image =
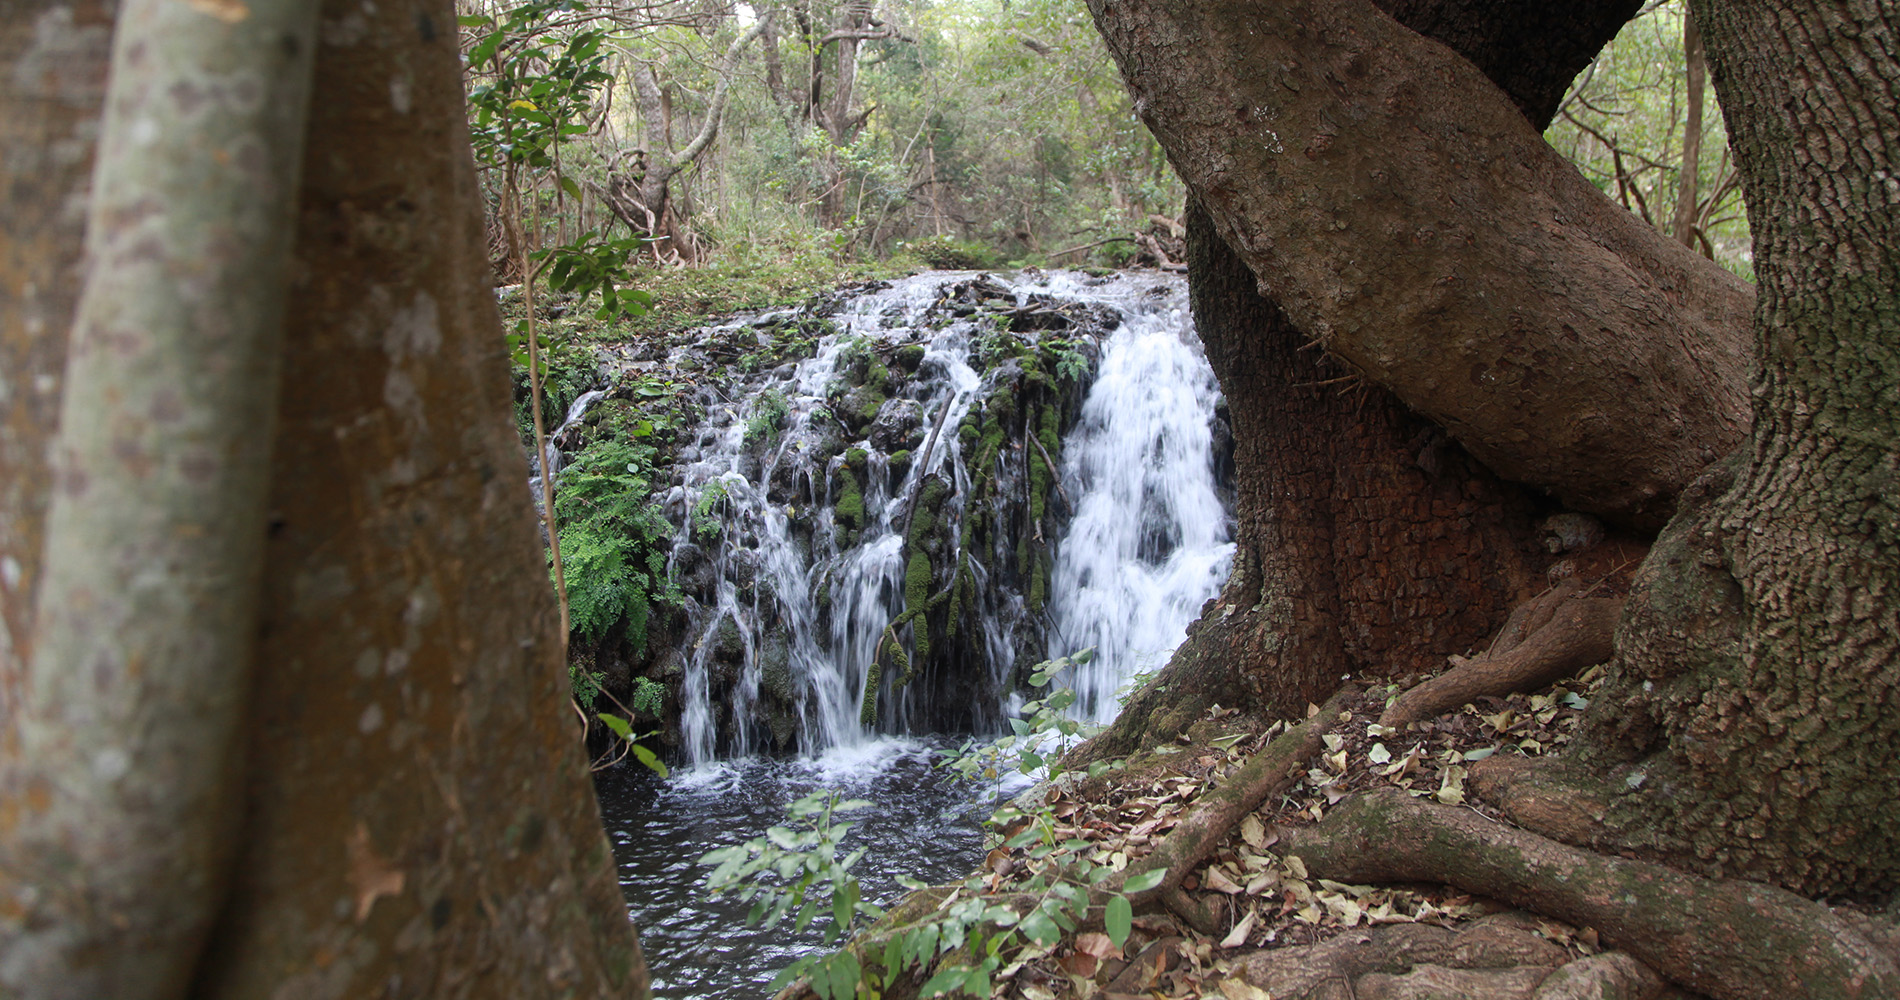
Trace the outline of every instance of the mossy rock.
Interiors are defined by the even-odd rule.
[[[898,348],[894,354],[894,361],[899,369],[907,373],[915,373],[919,368],[926,353],[925,346],[918,344],[910,344]]]
[[[875,418],[888,397],[880,388],[869,384],[850,389],[837,399],[833,407],[833,413],[851,436],[862,436]]]
[[[773,629],[766,637],[760,655],[760,681],[761,691],[780,701],[790,704],[796,701],[796,688],[790,667],[790,643],[782,627]]]
[[[712,639],[714,646],[713,653],[714,659],[729,663],[742,662],[744,653],[744,639],[738,624],[729,616],[724,616],[716,628]]]

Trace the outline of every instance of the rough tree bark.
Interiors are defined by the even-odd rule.
[[[1089,752],[1122,753],[1149,732],[1172,732],[1216,700],[1282,716],[1327,696],[1342,675],[1394,676],[1440,669],[1449,655],[1469,651],[1504,620],[1512,606],[1539,588],[1550,559],[1533,524],[1543,506],[1533,493],[1501,481],[1434,424],[1414,414],[1384,388],[1348,378],[1349,370],[1327,359],[1273,302],[1256,291],[1257,277],[1219,237],[1206,213],[1191,203],[1188,213],[1189,274],[1196,325],[1229,404],[1235,440],[1238,552],[1230,581],[1156,684],[1136,694],[1114,728]],[[1553,116],[1568,82],[1638,7],[1627,1],[1572,6],[1488,0],[1392,3],[1394,15],[1448,43],[1505,86],[1525,116],[1540,128]]]
[[[1546,489],[1574,508],[1654,531],[1673,510],[1673,497],[1706,465],[1740,441],[1748,413],[1743,384],[1751,294],[1743,282],[1620,210],[1548,146],[1511,100],[1459,55],[1407,29],[1365,0],[1347,4],[1096,0],[1092,9],[1144,118],[1225,241],[1239,253],[1299,329],[1445,428],[1499,475]]]
[[[1884,768],[1900,745],[1894,666],[1900,655],[1900,521],[1895,501],[1900,325],[1895,323],[1896,253],[1896,20],[1890,4],[1762,5],[1715,1],[1695,8],[1748,192],[1763,299],[1755,306],[1752,436],[1743,450],[1696,485],[1650,560],[1618,634],[1619,664],[1582,741],[1595,761],[1635,760],[1608,785],[1613,808],[1591,837],[1714,872],[1768,878],[1804,892],[1884,893],[1900,885],[1900,818]],[[1672,241],[1584,197],[1528,130],[1505,121],[1472,73],[1352,3],[1331,5],[1114,3],[1095,12],[1165,146],[1232,246],[1325,344],[1458,433],[1492,467],[1639,526],[1651,525],[1746,422],[1734,376],[1742,294]],[[1482,414],[1506,400],[1528,417],[1487,424]],[[1431,352],[1457,358],[1456,371],[1433,367]],[[1434,332],[1457,316],[1458,336]]]
[[[1732,1],[1695,5],[1749,206],[1760,295],[1755,324],[1754,430],[1746,446],[1706,475],[1645,564],[1617,637],[1618,658],[1579,738],[1595,765],[1624,764],[1608,781],[1610,810],[1592,840],[1650,852],[1709,872],[1770,880],[1807,893],[1884,894],[1900,888],[1900,809],[1890,769],[1900,748],[1900,398],[1900,184],[1891,173],[1900,155],[1900,18],[1891,5],[1868,1],[1771,7]]]
[[[280,409],[267,500],[254,505],[266,559],[245,713],[246,771],[231,784],[243,801],[241,848],[210,859],[199,878],[231,885],[205,946],[178,955],[192,981],[141,984],[151,995],[176,997],[645,996],[645,976],[567,709],[561,644],[510,422],[499,319],[487,289],[450,4],[426,0],[378,4],[328,3],[316,37],[316,103],[303,168]],[[23,936],[30,907],[68,892],[67,882],[28,878],[11,861],[0,866],[0,949]],[[61,341],[71,318],[46,306],[31,325],[7,314],[9,345],[45,354],[36,338]],[[78,228],[61,224],[42,258],[5,233],[6,261],[43,269],[76,256],[62,247]],[[45,447],[44,426],[10,419],[7,430],[24,454]],[[19,848],[17,800],[0,801],[0,850]],[[23,980],[0,968],[0,994],[61,995]],[[32,370],[0,370],[9,398],[31,388]],[[12,24],[78,20],[49,3]],[[5,467],[7,496],[48,490]],[[146,882],[117,889],[160,900],[176,885]],[[14,135],[16,102],[0,103],[0,134]],[[9,220],[31,186],[4,188]],[[0,747],[5,767],[22,767],[17,741]],[[147,845],[121,830],[120,849],[135,854]],[[28,103],[24,112],[64,121]],[[176,8],[232,12],[218,4]]]

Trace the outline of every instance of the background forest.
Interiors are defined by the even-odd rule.
[[[1144,253],[1149,263],[1171,264],[1170,239],[1178,240],[1182,188],[1143,126],[1082,4],[1060,0],[805,2],[778,6],[672,2],[641,6],[550,0],[516,6],[469,0],[461,4],[472,111],[497,269],[508,282],[519,280],[518,253],[571,242],[583,234],[647,239],[633,256],[647,265],[708,265],[727,278],[904,256],[899,266],[1118,265]],[[1745,273],[1748,241],[1734,173],[1695,37],[1686,37],[1682,4],[1671,0],[1649,6],[1578,80],[1547,137],[1599,186],[1661,230]],[[640,284],[660,290],[680,279],[648,275]]]

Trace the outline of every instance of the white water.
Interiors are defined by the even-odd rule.
[[[1232,559],[1231,520],[1216,491],[1211,417],[1221,395],[1192,329],[1182,294],[1111,301],[1122,308],[1126,322],[1105,342],[1099,372],[1084,405],[1081,421],[1065,440],[1063,479],[1078,508],[1059,549],[1051,589],[1052,652],[1093,647],[1097,656],[1072,679],[1078,711],[1093,721],[1108,721],[1118,709],[1116,694],[1139,673],[1158,670],[1185,637],[1185,629],[1225,582]]]
[[[941,469],[958,487],[944,514],[959,518],[970,478],[956,427],[980,393],[981,380],[968,361],[975,329],[967,319],[930,331],[918,322],[943,287],[971,275],[933,272],[856,299],[834,318],[840,332],[820,343],[817,355],[772,381],[790,410],[777,445],[760,458],[746,455],[745,428],[761,396],[730,401],[708,390],[708,419],[682,462],[683,480],[663,501],[680,529],[672,559],[675,572],[705,559],[717,580],[710,603],[695,610],[700,626],[683,649],[682,730],[685,754],[696,768],[762,750],[754,712],[769,677],[767,642],[778,641],[797,707],[800,749],[842,763],[880,744],[858,721],[872,657],[884,627],[903,609],[903,503],[925,473]],[[1113,305],[1125,319],[1101,345],[1100,368],[1077,425],[1064,440],[1061,480],[1075,516],[1057,540],[1047,612],[1032,627],[1045,628],[1051,656],[1096,646],[1098,656],[1071,678],[1082,711],[1099,720],[1114,714],[1116,694],[1136,673],[1162,665],[1203,603],[1217,593],[1231,562],[1230,525],[1216,490],[1211,424],[1219,393],[1193,334],[1180,278],[1128,274],[1104,281],[1066,273],[998,278],[1021,296],[1033,291],[1066,300]],[[888,487],[884,455],[872,449],[863,490],[864,527],[855,545],[841,546],[828,495],[831,472],[801,464],[813,414],[838,371],[843,347],[856,336],[927,346],[915,392],[927,432],[948,400],[950,410],[927,464],[919,460],[895,489]],[[974,608],[991,689],[1005,689],[1014,669],[1011,632],[1026,614],[1023,598],[979,578]],[[883,693],[879,728],[906,732],[925,709],[906,688]],[[725,526],[716,540],[697,532],[692,514],[701,510]],[[795,498],[787,502],[785,471],[796,470]],[[821,625],[820,590],[829,595],[829,625]],[[1002,705],[988,705],[975,716],[994,718]]]

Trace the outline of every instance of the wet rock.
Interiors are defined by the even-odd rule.
[[[683,676],[685,667],[682,657],[677,649],[669,647],[659,651],[646,670],[646,675],[663,682],[674,682]]]
[[[695,543],[687,542],[675,546],[673,565],[674,577],[683,592],[710,595],[716,586],[717,576],[715,568],[703,549]]]
[[[887,400],[879,409],[869,429],[869,439],[874,446],[887,453],[915,448],[921,444],[925,433],[923,408],[916,400],[898,398]]]
[[[759,657],[761,694],[791,704],[795,703],[797,691],[790,665],[790,641],[782,625],[768,632],[763,642]]]
[[[738,624],[730,615],[722,616],[712,635],[708,639],[712,644],[712,655],[715,662],[733,664],[742,663],[744,656],[744,636]]]
[[[862,437],[877,417],[886,400],[886,395],[881,388],[870,384],[851,388],[836,400],[831,411],[851,437]]]

